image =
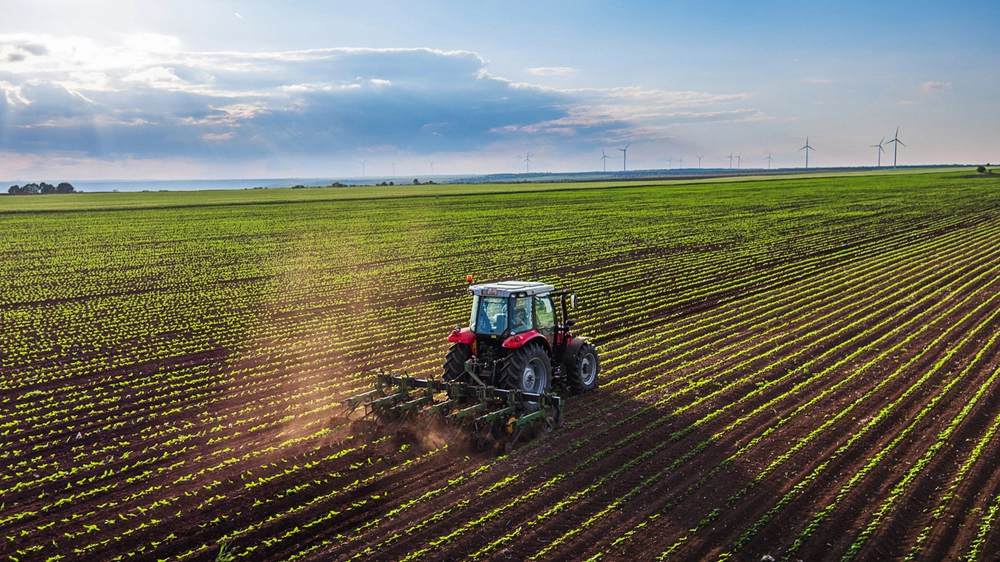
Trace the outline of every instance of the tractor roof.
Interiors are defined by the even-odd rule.
[[[473,285],[469,286],[469,293],[474,295],[507,297],[512,296],[530,296],[545,293],[553,292],[556,287],[539,282],[507,281]]]

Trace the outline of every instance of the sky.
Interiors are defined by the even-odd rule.
[[[103,1],[0,0],[0,178],[37,181],[323,177],[425,177],[429,175],[586,171],[699,167],[733,168],[802,167],[808,136],[810,166],[875,166],[883,141],[882,165],[892,165],[894,147],[900,165],[1000,163],[1000,2],[860,1],[816,2],[535,1],[270,2],[245,0]],[[902,145],[887,144],[897,130]]]

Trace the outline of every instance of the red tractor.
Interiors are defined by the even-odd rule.
[[[576,296],[567,291],[556,291],[552,285],[536,282],[507,281],[495,283],[473,285],[468,288],[473,300],[469,326],[453,331],[448,339],[453,343],[444,362],[444,380],[465,382],[518,390],[533,394],[543,394],[551,391],[554,383],[562,382],[576,394],[587,392],[596,387],[599,364],[596,348],[585,338],[573,335],[570,329],[575,322],[567,317],[567,304],[575,309]]]
[[[509,451],[524,429],[533,422],[542,422],[549,431],[561,425],[564,400],[552,392],[553,384],[565,385],[575,393],[588,392],[596,387],[599,368],[597,351],[587,338],[574,335],[570,330],[575,321],[567,317],[568,308],[575,308],[576,296],[567,291],[556,291],[553,286],[536,282],[505,281],[496,283],[470,285],[468,290],[473,298],[469,327],[455,329],[448,338],[452,345],[446,356],[442,378],[421,379],[410,376],[379,372],[374,390],[346,399],[349,414],[363,404],[367,416],[396,419],[420,413],[439,415],[456,424],[471,423],[480,435],[479,446],[490,434]]]

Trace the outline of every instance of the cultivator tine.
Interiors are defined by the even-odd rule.
[[[401,427],[408,417],[415,417],[421,413],[420,408],[426,405],[434,402],[433,393],[429,390],[422,395],[414,399],[407,400],[399,404],[392,407],[393,411],[399,414],[399,427]]]
[[[377,389],[375,389],[356,396],[350,397],[344,400],[344,402],[347,406],[345,413],[346,416],[350,416],[358,407],[363,405],[372,398],[379,396],[381,391]]]
[[[510,439],[504,445],[504,449],[506,453],[510,453],[524,430],[524,426],[522,424],[516,431]]]
[[[426,409],[425,413],[429,415],[438,414],[449,414],[454,407],[456,407],[459,401],[454,399],[436,403]]]
[[[448,418],[452,420],[457,420],[460,422],[464,419],[472,416],[482,411],[486,408],[486,403],[480,402],[474,405],[457,411],[449,415]]]
[[[538,395],[537,408],[534,412],[527,414],[518,420],[519,425],[533,421],[541,420],[545,422],[547,431],[550,431],[561,426],[563,410],[562,400],[560,397],[548,394]],[[551,409],[551,416],[545,413]]]
[[[366,406],[374,409],[377,408],[384,408],[387,406],[393,406],[396,402],[400,402],[406,400],[407,394],[404,390],[366,403]]]
[[[516,406],[508,406],[503,408],[486,414],[476,419],[475,421],[477,425],[482,425],[496,421],[509,416],[513,416],[516,410]]]
[[[405,412],[433,402],[433,397],[430,393],[415,399],[404,402],[394,407],[397,411]]]
[[[546,419],[543,407],[539,407],[539,409],[533,412],[521,416],[514,420],[513,425],[518,428],[523,428],[523,426],[537,420],[544,420]]]

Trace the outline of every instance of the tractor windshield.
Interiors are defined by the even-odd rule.
[[[475,333],[489,335],[499,335],[505,332],[507,328],[507,298],[482,296],[475,295],[474,299],[470,324]]]

